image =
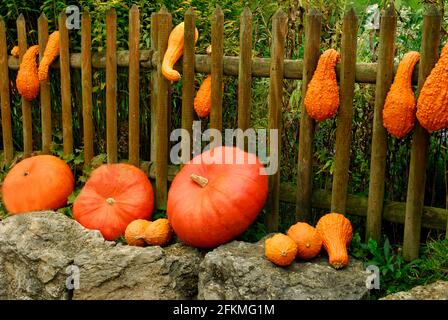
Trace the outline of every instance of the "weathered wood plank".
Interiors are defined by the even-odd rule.
[[[156,151],[157,113],[157,103],[158,81],[158,72],[156,68],[153,68],[151,72],[150,90],[151,98],[150,104],[151,108],[150,113],[150,135],[151,139],[150,144],[150,160],[154,162],[156,161]],[[151,16],[151,49],[153,52],[157,51],[158,43],[158,13],[154,12]],[[157,58],[157,62],[159,57],[154,57]]]
[[[216,129],[222,132],[222,110],[223,88],[223,58],[224,16],[221,7],[217,6],[212,18],[211,35],[211,44],[213,49],[211,55],[211,86],[212,106],[210,114],[210,128]]]
[[[117,17],[115,9],[110,9],[106,14],[106,118],[107,150],[107,159],[108,163],[116,163],[118,159],[117,148],[117,60],[116,49]]]

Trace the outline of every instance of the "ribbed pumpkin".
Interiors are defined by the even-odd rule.
[[[9,172],[5,178],[2,187],[2,191],[3,201],[9,213],[15,214],[33,211],[56,209],[60,208],[66,205],[68,196],[73,192],[74,186],[74,178],[70,168],[64,161],[54,156],[48,155],[40,155],[27,158],[16,164]]]
[[[289,266],[294,260],[297,254],[297,245],[289,236],[279,233],[265,240],[265,255],[268,260],[279,266]]]
[[[145,242],[149,245],[158,246],[164,246],[168,244],[172,237],[173,231],[168,220],[168,219],[161,218],[149,223],[144,232],[144,238]]]
[[[426,79],[418,97],[417,106],[417,118],[420,123],[429,133],[447,128],[448,128],[448,46],[448,42],[442,50],[440,58],[428,77]]]
[[[142,247],[145,245],[144,234],[146,229],[151,222],[147,220],[141,219],[137,219],[128,224],[125,231],[125,239],[128,245],[134,246],[138,246]]]
[[[233,239],[245,231],[256,218],[263,207],[267,196],[268,186],[268,177],[264,174],[264,168],[255,155],[247,153],[237,148],[231,147],[218,147],[197,156],[184,165],[173,181],[168,194],[167,215],[172,227],[179,238],[185,243],[194,247],[207,248],[212,248],[229,241]]]
[[[322,239],[316,229],[310,225],[306,223],[302,222],[298,222],[290,227],[287,232],[287,235],[296,243],[298,248],[297,253],[297,257],[304,260],[308,260],[314,258],[320,253],[322,245]]]
[[[337,81],[335,67],[340,58],[340,54],[335,49],[328,49],[320,56],[317,67],[310,82],[309,82],[306,93],[304,102],[308,115],[312,118],[318,121],[322,121],[332,117],[336,114],[339,107],[339,89]]]
[[[383,111],[383,124],[389,133],[397,138],[401,138],[405,136],[411,131],[414,126],[416,109],[416,101],[412,87],[412,75],[414,68],[420,57],[419,52],[413,51],[406,53],[400,63],[392,85],[387,95]]]
[[[184,22],[181,22],[172,30],[169,36],[167,49],[164,56],[162,64],[162,72],[166,79],[172,81],[176,81],[180,80],[181,76],[179,72],[173,69],[174,65],[180,58],[183,54],[184,42]],[[195,44],[198,38],[198,31],[195,27]]]
[[[59,46],[59,31],[55,31],[49,36],[44,52],[43,56],[39,64],[38,75],[39,81],[47,81],[49,77],[49,70],[50,66],[55,59],[59,56],[60,47]]]
[[[127,164],[120,163],[103,165],[93,171],[74,203],[73,208],[73,214],[75,219],[86,228],[100,231],[106,240],[114,240],[120,236],[123,235],[129,223],[137,219],[150,219],[153,209],[154,197],[152,187],[145,173],[137,167]]]
[[[19,94],[24,98],[29,101],[33,100],[37,97],[39,93],[40,85],[38,78],[38,65],[36,59],[39,53],[39,45],[35,45],[28,48],[28,49],[23,56],[21,64],[20,64],[16,80],[16,84]]]
[[[316,228],[320,236],[321,236],[323,245],[328,254],[330,265],[337,269],[343,268],[348,265],[349,259],[347,248],[350,244],[352,237],[352,226],[349,220],[344,215],[336,213],[329,213],[320,218],[317,224]]]

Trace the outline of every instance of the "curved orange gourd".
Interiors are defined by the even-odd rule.
[[[49,70],[50,66],[55,59],[59,56],[60,47],[59,46],[59,31],[54,31],[49,37],[45,48],[44,53],[39,65],[38,72],[39,81],[47,81],[48,79]]]
[[[322,121],[332,117],[336,114],[339,106],[339,89],[336,76],[335,67],[340,58],[340,54],[335,49],[328,49],[320,56],[317,67],[311,80],[308,85],[304,101],[307,112],[309,116],[318,121]]]
[[[412,51],[407,53],[406,53],[400,63],[392,85],[387,95],[383,111],[383,124],[389,133],[397,138],[401,138],[405,136],[411,131],[414,126],[416,109],[416,101],[412,87],[412,74],[416,64],[420,59],[420,52]]]
[[[211,79],[212,81],[211,75],[208,75],[203,81],[198,91],[194,100],[194,109],[199,117],[203,118],[208,116],[210,114],[212,101],[211,96]]]
[[[168,40],[168,44],[167,49],[164,56],[162,66],[162,73],[168,80],[173,81],[178,81],[181,77],[180,73],[172,68],[175,64],[183,54],[184,42],[184,22],[180,22],[171,32]],[[198,31],[199,30],[195,29],[195,44],[198,38]]]
[[[39,53],[39,45],[30,46],[23,56],[21,64],[20,64],[16,80],[16,84],[19,94],[24,98],[29,101],[31,101],[35,99],[39,93],[40,86],[38,78],[38,66],[36,58]]]

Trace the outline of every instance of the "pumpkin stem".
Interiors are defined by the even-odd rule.
[[[208,179],[204,177],[195,174],[191,174],[190,177],[193,181],[203,188],[204,187],[208,184]]]
[[[106,201],[109,205],[111,205],[115,203],[115,200],[114,199],[110,197],[111,198],[107,198]]]

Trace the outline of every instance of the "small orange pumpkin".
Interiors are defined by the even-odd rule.
[[[145,231],[148,226],[151,222],[147,220],[142,219],[138,219],[133,221],[127,226],[127,227],[125,231],[125,239],[128,244],[129,245],[134,246],[138,246],[142,247],[145,245],[144,234]]]
[[[317,224],[316,228],[320,236],[321,236],[323,245],[328,254],[330,265],[337,269],[342,268],[348,265],[349,258],[347,249],[352,239],[353,232],[351,223],[344,215],[336,213],[329,213],[320,218]]]
[[[289,236],[279,233],[265,240],[265,255],[268,260],[279,266],[287,266],[291,264],[294,260],[297,254],[298,247],[294,241]]]
[[[168,219],[162,218],[149,223],[144,232],[144,239],[148,245],[159,246],[164,246],[168,244],[172,237],[173,231],[169,222]]]
[[[322,245],[322,239],[316,229],[310,225],[303,222],[299,222],[291,226],[287,232],[287,234],[290,238],[294,240],[298,247],[297,253],[297,257],[302,259],[307,260],[311,259],[315,257],[320,253]]]

